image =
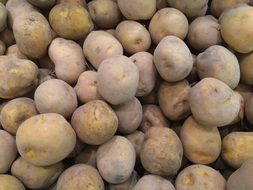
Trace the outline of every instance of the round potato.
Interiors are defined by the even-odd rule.
[[[113,136],[117,130],[118,126],[118,119],[115,113],[108,104],[103,101],[99,100],[95,100],[89,102],[82,106],[76,109],[72,116],[71,123],[79,138],[81,140],[85,143],[92,145],[99,145],[104,143],[113,137]]]
[[[132,173],[133,172],[136,158],[135,150],[131,142],[124,137],[120,136],[115,136],[110,140],[108,141],[104,144],[99,147],[97,153],[97,167],[102,177],[108,182],[112,184],[119,184],[124,182],[128,180]]]
[[[86,145],[82,152],[75,157],[75,163],[78,164],[85,164],[90,165],[94,167],[96,167],[96,160],[97,148],[99,147],[95,146]]]
[[[134,146],[137,158],[139,159],[141,149],[144,142],[144,140],[145,134],[143,132],[136,130],[136,131],[126,136],[125,136],[132,144]]]
[[[54,5],[56,0],[28,0],[28,2],[35,6],[39,7],[40,8],[45,8],[50,7]]]
[[[0,40],[0,57],[2,54],[3,56],[6,50],[6,46],[4,42]]]
[[[23,184],[15,177],[10,175],[0,175],[0,181],[1,187],[0,185],[0,190],[25,190],[25,188]]]
[[[188,21],[185,15],[180,11],[176,9],[172,8],[166,8],[159,10],[152,18],[149,25],[149,31],[151,35],[152,39],[155,44],[158,44],[165,36],[172,35],[176,36],[181,39],[185,38],[188,32]]]
[[[193,59],[190,51],[186,44],[180,39],[178,37],[174,36],[167,36],[160,41],[154,52],[154,62],[157,69],[161,77],[165,80],[169,82],[174,82],[179,81],[183,79],[188,76],[192,69],[193,65]]]
[[[7,13],[8,13],[6,8],[0,1],[0,32],[2,32],[7,26]]]
[[[17,45],[15,44],[13,45],[12,45],[7,48],[6,55],[10,56],[14,56],[19,59],[29,59],[22,53],[21,53]]]
[[[23,158],[30,163],[37,166],[48,166],[56,163],[62,160],[69,155],[74,148],[76,143],[76,136],[74,131],[71,126],[61,115],[54,113],[48,113],[46,114],[41,114],[30,118],[23,122],[18,129],[16,136],[16,141],[18,150],[22,158]]]
[[[241,81],[242,83],[252,85],[253,83],[253,66],[252,68],[253,62],[253,53],[249,53],[249,54],[244,55],[240,61],[240,65]]]

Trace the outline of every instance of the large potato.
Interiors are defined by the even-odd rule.
[[[82,72],[86,69],[86,65],[85,67],[86,62],[83,54],[82,49],[77,43],[71,40],[67,40],[62,38],[57,38],[52,41],[48,51],[50,59],[52,60],[55,66],[55,72],[57,77],[62,80],[70,84],[74,84],[77,82],[78,78]]]
[[[158,44],[165,36],[172,35],[176,36],[181,39],[185,38],[188,32],[188,21],[185,15],[180,11],[176,9],[172,8],[166,8],[159,10],[152,18],[149,25],[149,31],[151,35],[152,39],[155,44]]]
[[[190,51],[186,44],[180,39],[178,37],[174,36],[167,36],[160,41],[154,52],[154,62],[157,69],[162,78],[167,81],[170,82],[180,81],[181,80],[188,76],[188,75],[191,71],[193,66],[193,59]]]
[[[10,175],[0,175],[0,181],[1,187],[0,185],[0,190],[25,190],[25,188],[23,184],[15,177]]]
[[[89,102],[82,106],[76,109],[72,116],[71,123],[79,138],[85,143],[93,145],[99,145],[104,143],[113,137],[113,136],[117,130],[118,126],[118,119],[115,113],[109,105],[103,101],[99,100],[95,100]]]
[[[16,136],[16,141],[18,150],[22,158],[34,165],[39,166],[48,166],[56,163],[64,159],[74,149],[76,141],[76,136],[74,131],[71,126],[61,115],[54,113],[48,113],[46,114],[41,114],[30,118],[23,122],[18,129]]]
[[[205,50],[204,52],[199,54],[197,57],[197,70],[198,74],[201,79],[208,77],[212,77],[218,79],[223,82],[227,84],[230,88],[234,89],[239,84],[240,78],[240,69],[238,61],[235,55],[232,53],[227,49],[222,46],[216,45],[214,45]]]
[[[240,61],[240,65],[241,81],[242,83],[252,85],[253,83],[253,66],[252,68],[253,64],[253,53],[249,53],[249,54],[244,55]]]
[[[85,56],[93,66],[97,69],[103,60],[119,55],[123,55],[123,48],[122,46],[116,38],[110,34],[104,31],[92,31],[87,37],[84,42],[83,47],[83,51]]]
[[[90,165],[94,167],[96,167],[96,159],[97,151],[98,147],[96,146],[94,146],[86,145],[80,154],[78,154],[75,158],[75,163],[78,164],[86,164]]]
[[[102,62],[98,70],[97,77],[97,85],[98,91],[105,100],[114,105],[118,105],[124,103],[133,99],[137,91],[139,80],[139,72],[138,68],[131,59],[124,56],[117,56],[105,60]]]
[[[22,53],[21,53],[17,45],[18,44],[13,44],[15,45],[12,45],[7,48],[6,55],[10,56],[14,56],[19,59],[29,59]]]
[[[0,1],[0,32],[2,32],[7,26],[7,13],[8,13],[6,8]]]
[[[24,95],[25,94],[31,91],[35,86],[37,82],[37,80],[38,68],[36,64],[29,60],[18,59],[14,57],[8,56],[0,56],[0,87],[1,85],[0,92],[0,97],[6,99],[13,98]]]
[[[138,160],[139,158],[141,149],[144,142],[144,140],[145,134],[143,132],[136,130],[136,131],[126,136],[125,136],[132,144],[134,146],[137,158]]]
[[[40,8],[45,8],[50,7],[55,4],[55,1],[57,0],[27,0],[27,1],[35,6],[39,7]]]
[[[121,136],[115,136],[110,140],[108,141],[104,144],[99,147],[97,153],[97,167],[102,177],[108,182],[113,184],[117,184],[122,183],[128,180],[132,173],[133,172],[136,158],[135,150],[133,146],[130,141],[125,138]]]

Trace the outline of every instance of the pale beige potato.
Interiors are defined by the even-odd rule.
[[[225,47],[217,45],[213,45],[197,56],[197,70],[198,74],[201,79],[209,77],[215,78],[225,83],[232,89],[234,89],[239,84],[240,78],[240,68],[239,63],[235,55],[227,49]]]
[[[83,54],[82,49],[79,44],[71,40],[67,40],[62,38],[57,38],[52,41],[52,42],[49,48],[49,49],[48,53],[50,58],[53,62],[55,66],[55,71],[57,78],[61,79],[70,84],[75,84],[77,81],[82,72],[84,72],[86,68],[85,64],[86,64],[85,58]]]
[[[79,189],[85,189],[104,190],[104,183],[98,171],[94,167],[84,164],[78,164],[69,168],[62,173],[58,180],[56,190],[67,190],[74,189],[72,190]]]
[[[22,123],[18,129],[16,136],[16,142],[18,150],[22,158],[23,158],[30,163],[37,166],[49,166],[58,162],[65,158],[71,153],[75,146],[76,142],[76,135],[70,124],[66,121],[64,117],[58,114],[54,113],[47,113],[31,117]]]
[[[121,0],[117,0],[118,5],[120,10],[124,16],[125,17],[130,20],[147,20],[151,18],[155,12],[156,10],[156,0],[127,0],[129,1]]]
[[[64,165],[60,162],[56,164],[44,167],[36,166],[33,165],[25,160],[21,157],[20,157],[12,164],[11,171],[12,175],[16,177],[23,182],[23,183],[27,188],[36,189],[46,188],[53,184],[57,179],[64,169]]]
[[[226,181],[222,175],[219,172],[212,168],[208,166],[202,165],[191,165],[182,170],[179,174],[176,179],[175,186],[177,190],[195,190],[199,189],[212,190],[225,190],[226,188]]]
[[[145,134],[143,132],[136,130],[136,131],[126,136],[125,136],[132,144],[134,146],[137,158],[139,158],[141,149],[144,142],[144,140]]]
[[[75,158],[75,164],[85,164],[90,165],[94,167],[96,167],[96,156],[98,147],[96,146],[86,145],[80,154],[78,154]]]
[[[7,15],[8,13],[6,8],[0,1],[0,32],[2,32],[7,26]]]
[[[168,7],[168,5],[167,0],[156,0],[156,9],[158,10]]]
[[[11,56],[15,56],[16,58],[23,59],[29,59],[22,53],[21,53],[17,45],[18,44],[13,44],[15,45],[12,45],[7,48],[6,55]]]
[[[36,108],[34,100],[33,100],[29,98],[15,98],[7,103],[2,109],[1,112],[1,124],[4,129],[13,135],[15,135],[21,123],[25,121],[27,119],[38,114],[38,112]]]
[[[251,85],[253,84],[253,66],[252,68],[253,64],[253,53],[248,53],[250,54],[245,54],[240,61],[240,69],[241,79],[240,79],[242,83],[246,84]]]
[[[138,173],[134,170],[132,174],[131,175],[128,180],[120,184],[109,184],[109,189],[112,190],[124,190],[133,189],[134,186],[137,182],[139,178],[139,177]]]
[[[0,41],[0,56],[5,54],[6,48],[6,47],[5,43],[1,40]]]
[[[87,103],[82,106],[78,107],[73,114],[71,119],[71,123],[76,133],[80,140],[87,144],[94,145],[99,145],[104,143],[113,137],[113,136],[117,130],[118,126],[118,119],[115,113],[112,109],[106,102],[99,100],[95,100]]]
[[[86,0],[56,0],[56,4],[65,3],[77,3],[87,9],[88,8],[87,5]]]
[[[122,183],[128,180],[132,173],[133,172],[136,158],[136,155],[135,150],[133,146],[129,140],[124,137],[120,136],[115,136],[99,147],[97,153],[97,167],[100,173],[104,180],[108,182],[113,184],[117,184]]]
[[[168,36],[164,38],[163,38],[156,48],[154,52],[154,62],[160,76],[165,80],[169,82],[174,82],[179,81],[187,77],[191,71],[193,66],[193,59],[190,51],[186,44],[179,38],[175,36]]]
[[[0,129],[0,142],[1,146],[0,153],[0,174],[2,174],[7,173],[11,166],[13,161],[16,159],[17,155],[17,150],[15,140],[15,138],[9,134],[9,133],[5,131]],[[1,185],[0,188],[1,190]]]
[[[0,175],[0,181],[1,187],[0,185],[0,190],[25,190],[25,188],[21,181],[19,181],[16,177],[9,175],[5,174],[7,175]]]
[[[92,31],[86,38],[83,45],[83,51],[85,56],[93,66],[97,69],[98,69],[101,62],[108,58],[111,58],[118,55],[123,55],[123,48],[119,41],[113,36],[110,34],[104,31]]]
[[[15,40],[13,32],[7,27],[8,28],[4,28],[6,29],[0,33],[0,40],[4,42],[7,48],[8,47],[12,45],[15,44]]]
[[[160,10],[156,12],[156,13],[152,18],[149,25],[149,31],[151,36],[154,43],[157,44],[165,37],[169,35],[172,35],[177,37],[183,40],[186,36],[188,32],[188,21],[186,17],[182,12],[177,9],[173,8],[164,8]]]
[[[28,2],[37,7],[42,8],[47,8],[53,6],[55,4],[56,0],[27,0]]]

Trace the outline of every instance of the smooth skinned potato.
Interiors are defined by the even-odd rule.
[[[57,0],[29,0],[27,1],[35,6],[42,8],[50,7],[55,4],[55,1]]]
[[[249,53],[249,54],[244,55],[240,61],[240,68],[241,78],[241,82],[245,84],[252,85],[253,83],[253,71],[252,67],[253,59],[253,53]]]
[[[76,156],[75,159],[75,163],[78,164],[86,164],[90,165],[94,167],[96,167],[96,156],[98,147],[96,146],[86,145],[81,153]]]
[[[0,32],[2,32],[7,26],[7,13],[8,13],[6,8],[0,1]]]
[[[15,56],[16,58],[23,59],[29,59],[22,53],[21,53],[17,45],[18,44],[13,44],[15,45],[12,45],[7,48],[6,55],[11,56]]]
[[[144,140],[145,134],[143,132],[136,130],[136,131],[126,136],[125,136],[132,144],[134,146],[137,158],[138,159],[139,159],[140,153]]]
[[[25,190],[25,188],[23,184],[15,177],[10,175],[0,175],[0,181],[1,187],[0,185],[0,190]]]

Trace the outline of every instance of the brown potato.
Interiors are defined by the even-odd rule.
[[[152,39],[155,44],[158,44],[165,36],[172,35],[176,36],[181,39],[185,38],[188,32],[188,21],[185,15],[180,11],[176,9],[172,8],[166,8],[159,10],[152,18],[149,25],[149,31],[151,35]]]
[[[6,55],[10,56],[14,56],[19,59],[29,59],[22,53],[21,53],[17,45],[18,44],[13,44],[15,45],[12,45],[7,48]]]
[[[94,167],[96,167],[96,159],[97,149],[98,147],[96,146],[86,145],[82,152],[75,157],[75,163],[78,164],[85,164],[90,165]]]
[[[89,102],[82,106],[76,109],[72,116],[71,123],[79,138],[85,143],[92,145],[99,145],[104,143],[113,137],[113,136],[117,130],[118,126],[118,119],[115,113],[109,105],[103,101],[99,100],[95,100]]]
[[[39,166],[48,166],[56,163],[62,160],[69,155],[74,148],[76,143],[76,136],[74,131],[71,126],[61,115],[54,113],[49,113],[45,114],[41,114],[30,118],[23,122],[18,129],[16,136],[16,141],[18,150],[22,158],[34,165]]]
[[[0,57],[2,54],[3,56],[6,50],[6,46],[4,42],[0,40]]]
[[[253,53],[249,53],[249,54],[244,55],[240,61],[240,65],[241,81],[242,83],[252,85],[253,83],[253,71],[252,67],[253,59]]]
[[[168,36],[164,38],[163,38],[156,48],[154,52],[154,62],[157,69],[159,73],[163,79],[169,82],[174,82],[179,81],[183,79],[188,76],[192,69],[193,65],[193,59],[190,51],[186,44],[180,39],[178,37],[174,36]]]
[[[134,146],[137,158],[139,158],[141,149],[144,142],[144,138],[145,134],[143,132],[136,130],[136,131],[126,136],[125,136],[132,144]]]
[[[0,32],[2,32],[7,26],[7,13],[8,13],[6,8],[0,1]]]
[[[0,190],[25,190],[25,188],[23,184],[15,177],[10,175],[0,175],[0,181],[1,187],[0,185]]]
[[[41,8],[45,8],[50,7],[54,5],[56,0],[26,0],[33,5],[38,7]]]
[[[0,40],[4,42],[7,48],[8,47],[12,45],[15,44],[15,40],[13,32],[8,28],[4,28],[6,29],[0,33]]]

